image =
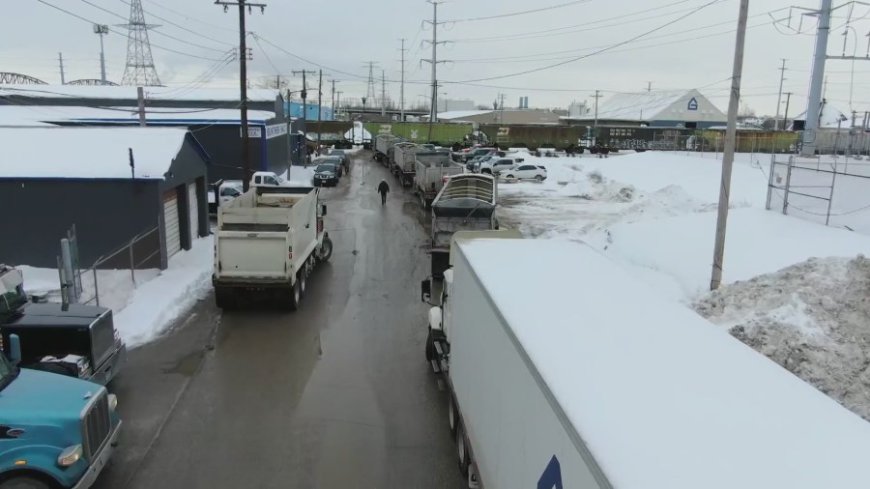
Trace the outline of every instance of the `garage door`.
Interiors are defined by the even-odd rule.
[[[164,210],[165,236],[167,253],[167,257],[171,257],[181,249],[177,195],[175,190],[170,190],[164,194],[163,200]]]
[[[189,224],[191,243],[198,237],[199,229],[198,224],[199,220],[198,215],[198,210],[197,187],[196,183],[192,183],[188,185],[188,207],[190,211],[189,214]]]

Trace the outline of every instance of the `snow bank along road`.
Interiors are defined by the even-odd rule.
[[[122,446],[113,463],[97,482],[97,488],[179,488],[398,487],[433,488],[461,487],[451,436],[446,428],[446,402],[421,355],[427,329],[420,323],[426,314],[415,287],[407,286],[428,275],[428,261],[424,251],[426,239],[419,203],[401,191],[391,192],[386,208],[382,208],[374,188],[381,179],[393,178],[363,152],[353,161],[350,179],[345,177],[337,188],[323,191],[328,205],[327,228],[336,246],[332,260],[314,272],[300,310],[294,313],[275,311],[242,311],[220,314],[211,295],[202,300],[173,327],[169,334],[130,352],[129,364],[115,386],[125,424]]]
[[[607,158],[526,158],[548,167],[549,179],[542,184],[527,182],[500,185],[502,221],[519,227],[527,236],[566,237],[588,243],[665,296],[690,307],[866,419],[870,420],[870,337],[867,326],[870,308],[866,292],[870,283],[870,264],[861,254],[870,251],[870,236],[765,210],[769,156],[739,155],[734,170],[724,269],[725,286],[713,294],[707,293],[710,275],[721,162],[711,156],[700,158],[680,153],[648,152]],[[857,209],[870,203],[870,187],[837,189],[841,199]],[[870,229],[870,215],[849,214],[851,228]]]

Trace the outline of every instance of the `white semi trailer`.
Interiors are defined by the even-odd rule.
[[[431,308],[427,356],[449,386],[449,419],[461,471],[468,476],[469,487],[561,489],[786,489],[863,488],[870,484],[870,424],[680,304],[666,300],[593,249],[575,242],[546,240],[467,238],[458,232],[451,251],[452,267],[446,271],[443,307]],[[424,280],[423,298],[431,291]]]

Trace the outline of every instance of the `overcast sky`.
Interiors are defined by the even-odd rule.
[[[698,88],[722,109],[726,110],[739,0],[697,0],[539,0],[451,0],[438,6],[439,26],[437,39],[451,42],[439,47],[438,57],[449,62],[438,65],[439,98],[468,98],[488,106],[502,92],[507,107],[515,106],[520,95],[528,96],[531,107],[565,107],[573,100],[590,102],[596,88],[606,97],[612,91],[646,91],[649,81],[653,90]],[[418,104],[428,98],[430,66],[419,61],[431,56],[431,47],[421,42],[432,38],[432,27],[421,22],[432,17],[432,5],[422,0],[321,0],[305,2],[270,0],[264,14],[256,10],[249,16],[248,29],[261,37],[260,44],[248,37],[253,53],[249,76],[254,83],[279,74],[288,79],[295,91],[302,81],[290,71],[323,67],[326,79],[334,79],[346,98],[366,95],[367,61],[375,61],[378,92],[383,68],[389,97],[399,99],[400,38],[406,38],[406,105]],[[150,33],[154,59],[163,84],[174,86],[237,86],[238,63],[220,62],[238,41],[238,10],[226,13],[211,0],[142,0],[148,22],[162,25]],[[51,83],[59,83],[58,52],[63,52],[67,79],[99,78],[99,40],[88,23],[35,0],[7,4],[0,21],[0,70],[30,74]],[[760,114],[775,113],[781,58],[788,58],[784,92],[792,91],[790,115],[804,111],[814,43],[815,19],[791,12],[790,30],[785,20],[776,25],[770,17],[789,18],[791,0],[752,0],[743,79],[743,103]],[[105,37],[108,78],[117,82],[122,78],[127,45],[126,30],[119,26],[129,14],[128,0],[43,0],[92,21],[109,24],[114,31]],[[842,111],[870,111],[870,60],[852,62],[828,61],[827,99]],[[855,6],[845,52],[865,57],[870,29],[870,7]],[[828,54],[842,54],[849,7],[836,10]],[[805,7],[819,8],[817,0],[809,0]],[[596,54],[597,50],[618,44],[614,49]]]

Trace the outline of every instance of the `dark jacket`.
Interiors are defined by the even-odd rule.
[[[390,190],[389,186],[386,181],[382,180],[378,186],[377,191],[380,193],[385,194],[389,192]]]

